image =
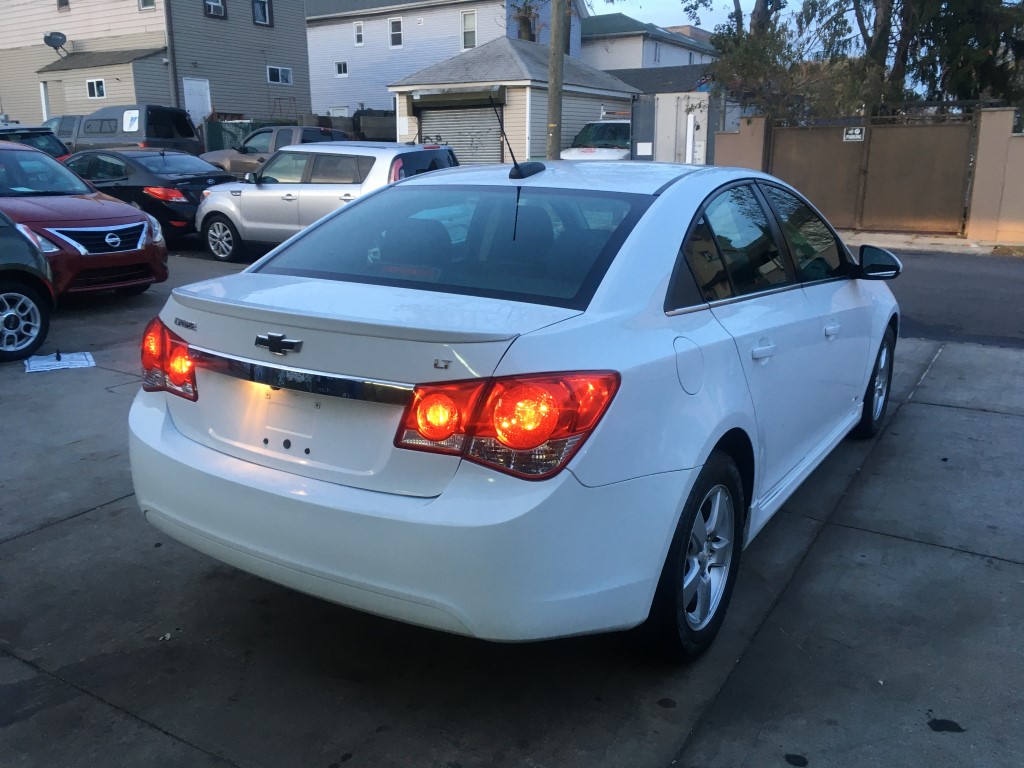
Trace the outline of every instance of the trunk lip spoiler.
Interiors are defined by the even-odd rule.
[[[189,353],[197,367],[242,380],[269,386],[276,389],[284,389],[321,396],[405,406],[411,401],[414,389],[411,384],[324,372],[265,362],[218,352],[189,344]]]

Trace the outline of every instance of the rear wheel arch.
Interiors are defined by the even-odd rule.
[[[743,518],[742,525],[745,533],[749,520],[749,511],[753,498],[756,469],[753,445],[745,430],[735,427],[728,431],[718,440],[711,452],[720,451],[730,456],[738,469],[741,477],[745,501],[745,507],[741,512]]]

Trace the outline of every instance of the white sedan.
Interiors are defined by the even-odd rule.
[[[749,170],[656,164],[557,162],[457,169],[407,179],[354,202],[291,239],[243,272],[177,289],[146,330],[142,346],[143,384],[130,413],[130,459],[138,503],[152,525],[191,547],[256,575],[341,604],[407,622],[486,639],[516,641],[629,628],[645,622],[666,649],[689,656],[707,647],[722,625],[743,548],[848,432],[871,437],[886,415],[899,307],[884,282],[902,270],[894,255],[866,245],[855,259],[815,208],[784,182]]]

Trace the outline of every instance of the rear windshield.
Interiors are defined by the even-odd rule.
[[[189,174],[193,173],[198,174],[215,172],[221,173],[220,169],[197,157],[186,154],[155,154],[151,155],[136,156],[135,160],[147,170],[156,174],[166,175]]]
[[[57,157],[68,154],[67,149],[51,132],[6,132],[0,135],[0,139],[10,140],[30,146],[43,151],[52,156]]]
[[[81,194],[89,194],[92,190],[79,177],[49,156],[38,152],[22,151],[5,151],[0,147],[0,197],[18,197]]]
[[[585,126],[573,141],[572,147],[587,147],[628,149],[630,145],[630,125],[626,123],[592,123]]]
[[[409,186],[397,185],[344,207],[338,214],[313,227],[258,268],[260,272],[423,289],[441,292],[508,299],[585,310],[622,242],[653,200],[651,196],[581,190],[462,186]]]

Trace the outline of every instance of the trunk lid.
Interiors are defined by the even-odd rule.
[[[202,191],[213,186],[237,181],[234,176],[226,172],[217,171],[204,174],[174,175],[164,176],[170,184],[179,190],[192,202],[198,204],[202,199]]]
[[[395,448],[393,441],[414,384],[490,377],[515,337],[578,315],[578,310],[416,290],[287,276],[245,273],[176,290],[161,313],[162,322],[191,345],[197,360],[197,402],[166,395],[175,425],[187,437],[224,453],[261,465],[297,475],[371,490],[425,497],[440,495],[458,468],[459,457]]]

